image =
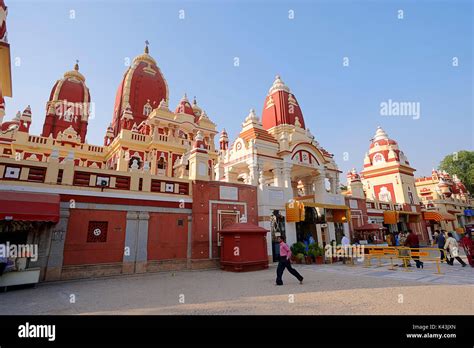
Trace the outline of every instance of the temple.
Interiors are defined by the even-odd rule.
[[[269,230],[265,241],[269,259],[277,260],[279,252],[277,236],[286,236],[288,243],[316,241],[321,247],[333,241],[339,243],[344,235],[355,238],[357,228],[369,223],[383,225],[390,232],[413,229],[425,244],[429,242],[435,224],[448,218],[456,229],[473,222],[466,212],[473,210],[467,191],[457,178],[449,178],[447,173],[433,172],[432,178],[414,179],[414,169],[395,141],[379,126],[371,142],[360,174],[354,169],[347,176],[347,190],[341,191],[340,172],[332,154],[323,147],[311,132],[296,97],[280,76],[276,76],[265,97],[261,114],[252,109],[244,119],[238,136],[232,140],[224,129],[220,131],[195,97],[191,103],[186,93],[175,108],[170,107],[168,84],[147,42],[143,53],[137,55],[125,72],[117,90],[112,115],[93,115],[110,120],[101,144],[89,144],[88,139],[89,121],[93,113],[94,93],[87,87],[87,78],[76,61],[71,70],[50,78],[52,87],[44,111],[33,110],[27,105],[15,114],[6,109],[4,97],[12,97],[9,44],[6,33],[7,7],[0,1],[0,242],[33,243],[39,245],[39,259],[28,263],[27,269],[40,273],[40,281],[46,281],[180,269],[208,268],[218,266],[222,241],[219,231],[242,220]],[[30,134],[31,124],[44,120],[41,135]],[[453,214],[467,216],[453,218]]]
[[[288,243],[303,242],[311,237],[322,245],[334,240],[341,240],[343,233],[348,231],[348,218],[350,214],[339,189],[339,171],[332,155],[320,145],[305,124],[303,114],[295,97],[279,76],[276,77],[264,101],[261,120],[252,108],[244,121],[239,136],[229,146],[226,132],[221,135],[221,146],[218,163],[216,167],[216,179],[226,182],[239,182],[257,186],[258,190],[258,212],[260,225],[271,231],[271,237],[268,241],[269,254],[276,246],[276,238],[280,235],[286,235]]]
[[[346,203],[351,209],[351,221],[350,226],[351,236],[357,239],[364,239],[371,228],[374,235],[380,242],[384,242],[384,237],[380,229],[385,228],[386,233],[396,233],[411,230],[419,235],[420,242],[427,244],[432,243],[434,231],[442,229],[456,231],[461,235],[465,230],[466,226],[471,226],[474,222],[472,206],[473,203],[466,188],[456,176],[452,178],[448,173],[433,170],[432,177],[424,177],[416,178],[414,174],[416,170],[410,163],[396,141],[390,138],[383,128],[378,127],[371,141],[363,162],[363,169],[359,174],[354,167],[347,175],[347,188],[343,193],[346,198]],[[380,226],[379,231],[375,230],[374,226]]]

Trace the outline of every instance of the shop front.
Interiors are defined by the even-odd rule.
[[[48,261],[48,253],[53,227],[59,220],[59,195],[3,191],[0,200],[0,257],[1,263],[0,288],[37,283],[44,277]]]
[[[350,208],[344,205],[335,205],[316,202],[300,201],[296,199],[295,201],[287,204],[287,222],[295,222],[296,228],[297,242],[301,242],[308,244],[314,241],[323,247],[333,241],[340,245],[343,236],[348,232],[348,221],[350,221]]]
[[[423,220],[424,220],[428,230],[432,233],[436,230],[441,230],[443,229],[448,231],[455,229],[454,224],[455,216],[448,213],[437,211],[423,211]]]

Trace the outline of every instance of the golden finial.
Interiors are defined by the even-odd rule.
[[[149,42],[147,39],[145,42],[146,46],[145,44],[145,48],[144,52],[147,54],[149,54],[149,50],[148,45],[149,47]]]
[[[75,71],[79,71],[79,64],[78,66],[79,60],[76,60],[76,65],[75,63],[74,69]]]

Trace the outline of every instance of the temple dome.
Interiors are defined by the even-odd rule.
[[[56,138],[59,133],[71,126],[77,133],[83,142],[87,133],[87,127],[89,115],[89,107],[91,100],[89,89],[86,84],[86,80],[83,74],[79,72],[79,65],[77,60],[73,70],[65,72],[62,79],[56,81],[51,91],[49,99],[46,105],[46,117],[43,126],[42,136]]]
[[[386,163],[394,162],[406,165],[410,165],[409,164],[408,160],[403,152],[399,148],[398,144],[395,140],[391,139],[382,127],[378,126],[376,130],[375,134],[371,140],[368,155],[368,160],[365,161],[364,167],[376,164],[378,165]]]
[[[186,92],[178,104],[175,110],[176,115],[177,114],[179,113],[183,114],[187,114],[195,117],[195,114],[193,108],[190,103],[187,97]]]
[[[86,86],[85,79],[84,75],[79,72],[79,66],[77,62],[72,70],[65,73],[62,79],[58,80],[54,85],[51,91],[49,99],[50,102],[62,101],[66,100],[72,103],[86,103],[90,102],[90,95],[88,87]]]
[[[389,138],[388,134],[383,130],[381,126],[377,126],[376,132],[374,136],[371,140],[371,144],[370,147],[371,149],[376,146],[387,145],[392,145],[398,148],[398,143],[394,140]]]
[[[277,75],[265,99],[262,115],[262,122],[263,128],[267,130],[282,124],[288,124],[295,125],[295,119],[298,118],[297,125],[305,130],[305,124],[302,112],[298,103],[295,97],[279,76]]]
[[[146,44],[144,53],[135,57],[132,64],[125,73],[119,86],[116,94],[113,119],[112,124],[115,136],[120,132],[120,119],[123,110],[129,103],[134,118],[134,122],[139,124],[147,118],[151,111],[159,106],[162,100],[168,101],[168,87],[165,79],[154,58],[149,55],[148,44]]]

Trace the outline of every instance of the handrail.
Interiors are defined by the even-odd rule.
[[[382,267],[382,258],[389,258],[391,265],[390,270],[394,270],[393,259],[397,259],[402,260],[405,271],[408,271],[408,265],[410,260],[415,258],[421,261],[435,261],[437,268],[437,274],[443,274],[440,269],[440,261],[446,261],[446,252],[444,249],[429,247],[425,248],[421,247],[417,248],[387,246],[370,246],[364,248],[365,252],[364,259],[364,267],[371,267],[371,260],[374,258],[378,260],[377,267]],[[444,251],[444,257],[442,260],[439,255],[441,255],[440,251]],[[439,256],[433,256],[431,255],[436,252]]]

